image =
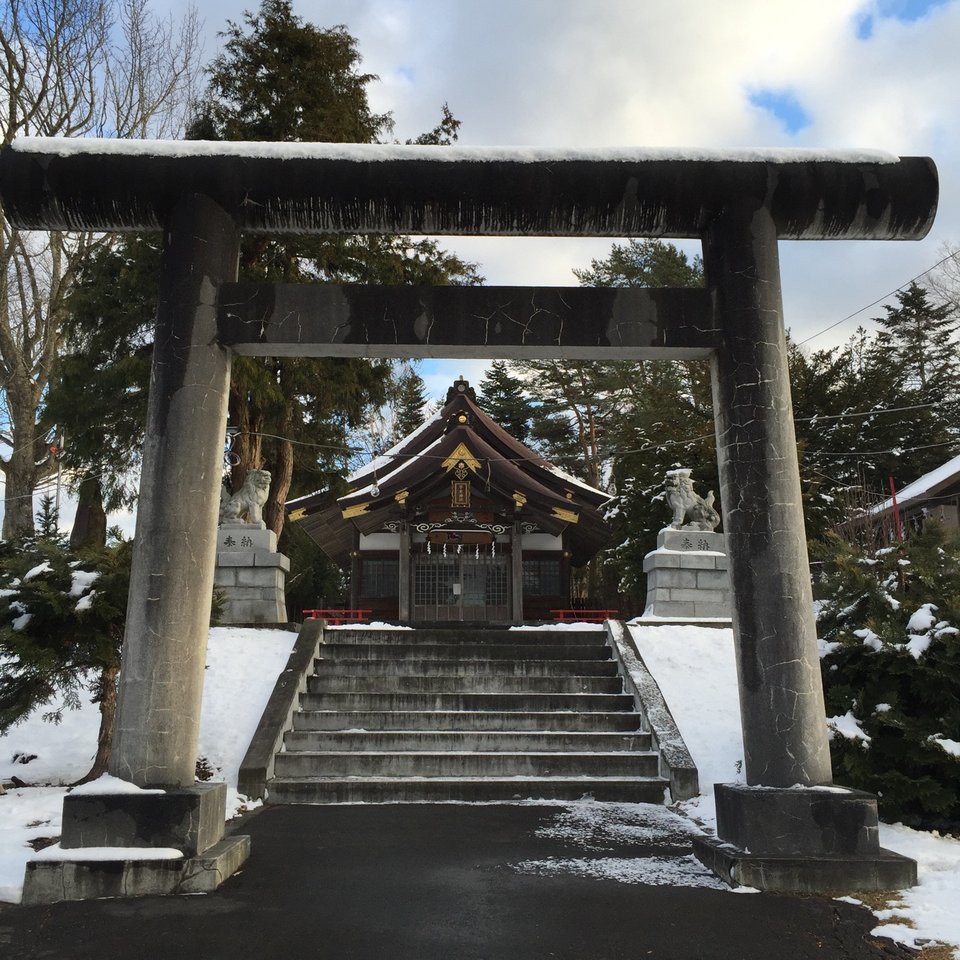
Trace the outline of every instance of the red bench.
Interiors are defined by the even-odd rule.
[[[617,615],[619,611],[615,609],[575,609],[565,608],[563,609],[553,609],[549,612],[560,622],[602,622]]]
[[[372,609],[339,608],[316,608],[303,610],[304,616],[310,619],[324,619],[331,625],[339,625],[343,623],[361,623],[369,619]]]

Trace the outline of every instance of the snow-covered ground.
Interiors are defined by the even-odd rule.
[[[697,765],[704,795],[682,805],[682,812],[708,830],[715,826],[712,784],[741,780],[742,749],[732,631],[717,628],[639,625],[630,627],[642,656],[662,690]],[[0,781],[9,782],[12,776],[39,786],[12,790],[0,798],[0,900],[19,902],[25,862],[32,852],[28,841],[59,835],[64,786],[86,773],[94,754],[99,717],[95,704],[65,713],[63,723],[55,725],[42,721],[42,710],[0,738]],[[199,753],[229,786],[229,810],[236,812],[244,801],[235,791],[239,766],[276,679],[286,663],[296,635],[288,631],[215,628],[210,632]],[[695,862],[683,857],[649,857],[640,865],[632,859],[588,855],[592,850],[603,854],[615,840],[654,842],[670,847],[696,828],[663,808],[622,804],[556,804],[565,809],[550,829],[581,840],[586,856],[569,860],[526,861],[515,868],[530,873],[572,872],[633,883],[714,887],[718,883]],[[910,944],[929,939],[960,945],[960,841],[895,825],[881,826],[882,844],[919,861],[920,886],[901,893],[889,909],[879,911],[877,932]],[[592,624],[570,624],[569,628],[600,628]]]
[[[634,626],[630,628],[643,658],[660,687],[697,766],[700,777],[701,796],[681,805],[684,812],[707,830],[715,830],[716,818],[713,797],[713,783],[739,781],[743,755],[732,630],[685,626]],[[919,886],[898,894],[889,909],[876,912],[881,923],[873,933],[889,937],[914,947],[927,939],[960,946],[960,841],[932,833],[914,830],[901,824],[881,824],[881,845],[918,861]]]
[[[97,705],[86,703],[78,710],[64,710],[62,724],[45,723],[43,716],[54,704],[38,711],[0,737],[0,781],[9,783],[13,776],[26,783],[45,785],[9,791],[0,798],[0,901],[19,902],[26,860],[33,855],[30,840],[59,836],[65,785],[82,777],[90,767],[95,752],[99,721]],[[210,630],[198,752],[213,771],[214,779],[224,779],[228,786],[228,817],[253,806],[236,792],[239,767],[278,676],[284,668],[297,635],[291,631],[217,627]]]

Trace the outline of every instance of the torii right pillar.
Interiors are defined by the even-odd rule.
[[[802,505],[779,274],[777,230],[773,215],[763,202],[745,195],[731,202],[710,223],[703,236],[704,267],[720,344],[713,358],[712,378],[721,490],[733,596],[733,618],[747,784],[715,786],[718,837],[697,841],[694,851],[701,860],[734,885],[793,892],[897,888],[916,884],[916,862],[879,848],[876,797],[866,793],[833,786]]]

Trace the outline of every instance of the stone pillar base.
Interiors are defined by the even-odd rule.
[[[65,797],[62,836],[56,860],[42,855],[27,862],[22,903],[26,905],[69,900],[205,892],[215,889],[249,857],[250,839],[246,836],[224,837],[226,784],[212,783],[154,793],[71,795]],[[156,849],[177,850],[183,855],[177,858],[154,859]],[[123,853],[105,859],[103,847]]]
[[[879,847],[877,801],[870,793],[840,788],[780,788],[716,785],[717,838],[703,837],[694,838],[694,855],[730,885],[793,893],[826,893],[899,889],[917,884],[917,867],[915,861]]]
[[[285,595],[285,577],[290,568],[289,558],[277,551],[277,536],[261,524],[237,522],[222,524],[218,530],[217,557],[214,586],[223,599],[219,620],[221,624],[275,624],[287,622]]]
[[[643,568],[647,578],[647,591],[644,617],[682,620],[707,618],[729,621],[731,617],[730,585],[724,535],[720,533],[665,528],[658,534],[657,549],[645,555]]]

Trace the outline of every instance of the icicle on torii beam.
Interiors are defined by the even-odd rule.
[[[932,160],[866,151],[551,150],[359,145],[21,140],[0,152],[0,189],[7,217],[18,227],[42,230],[164,231],[162,287],[113,772],[143,785],[191,784],[215,539],[219,468],[230,354],[518,357],[711,356],[724,517],[731,561],[735,630],[748,784],[782,788],[831,782],[807,558],[783,325],[778,258],[778,239],[920,239],[932,225],[939,190]],[[525,236],[693,237],[702,239],[707,291],[539,291],[534,295],[469,289],[413,292],[388,288],[280,288],[235,283],[238,236],[243,232]]]

